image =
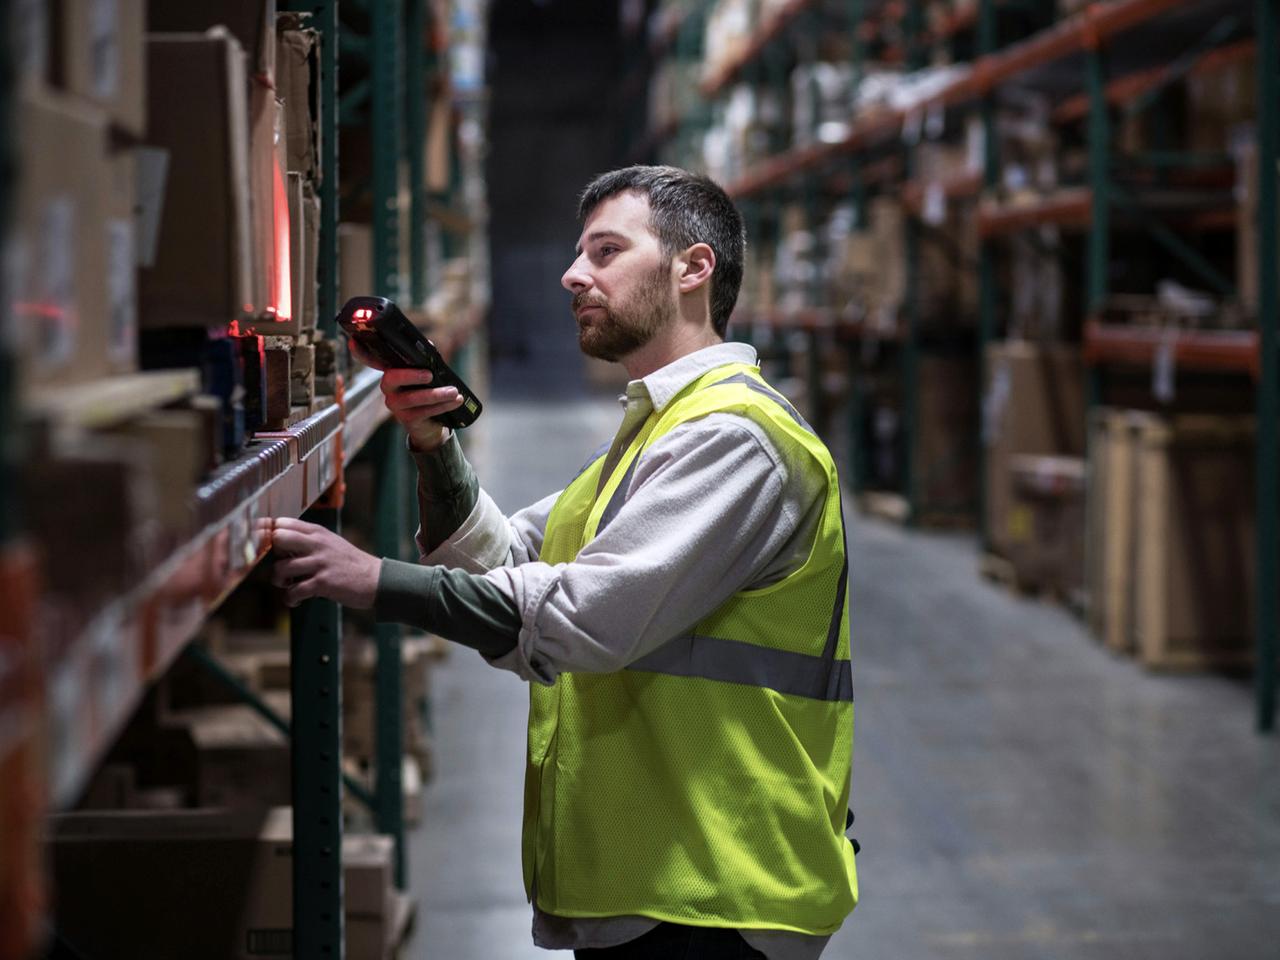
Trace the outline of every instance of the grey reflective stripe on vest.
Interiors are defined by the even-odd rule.
[[[739,641],[693,635],[675,639],[629,665],[627,670],[712,680],[765,688],[784,694],[825,701],[852,702],[853,696],[850,660],[838,660],[764,647]]]
[[[742,372],[710,385],[713,387],[728,384],[740,383],[761,394],[773,400],[789,414],[795,422],[808,432],[816,436],[816,431],[808,424],[794,407],[783,396],[759,381],[752,378]]]

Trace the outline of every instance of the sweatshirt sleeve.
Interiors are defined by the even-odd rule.
[[[396,622],[416,627],[477,650],[489,657],[502,657],[516,646],[522,619],[514,601],[495,584],[481,576],[440,566],[426,566],[383,559],[373,612],[380,622]]]

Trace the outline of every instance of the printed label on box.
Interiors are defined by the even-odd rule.
[[[94,0],[90,11],[92,90],[95,96],[105,100],[114,98],[120,89],[121,81],[121,58],[119,26],[119,0]]]
[[[35,359],[38,364],[48,367],[62,366],[73,357],[77,330],[74,251],[77,247],[74,202],[68,197],[63,196],[49,200],[40,217],[38,277],[34,301],[29,306],[29,315],[35,326]]]
[[[133,356],[137,339],[137,274],[133,223],[129,220],[112,219],[107,222],[107,251],[109,306],[108,348],[111,360],[116,363],[125,363]]]
[[[10,23],[4,34],[11,38],[11,51],[17,76],[38,80],[43,79],[48,72],[49,28],[46,0],[17,0],[11,7]]]

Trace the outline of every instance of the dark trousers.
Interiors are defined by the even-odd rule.
[[[575,960],[669,960],[765,960],[764,955],[750,947],[736,930],[684,926],[671,923],[663,923],[641,937],[614,947],[575,950]]]

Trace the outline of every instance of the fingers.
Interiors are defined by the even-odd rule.
[[[318,559],[314,556],[304,556],[302,557],[288,557],[276,561],[272,568],[271,575],[271,582],[278,587],[289,587],[293,581],[301,581],[310,577],[320,569],[321,565]]]
[[[313,577],[288,586],[284,595],[286,605],[291,608],[297,607],[302,602],[317,596],[319,583],[318,578]]]
[[[428,370],[417,368],[395,368],[386,370],[380,384],[380,388],[385,395],[390,395],[402,391],[425,387],[433,381],[433,374]]]
[[[375,359],[360,346],[358,342],[348,337],[348,345],[353,358],[362,364],[373,369],[380,370],[384,369]]]

